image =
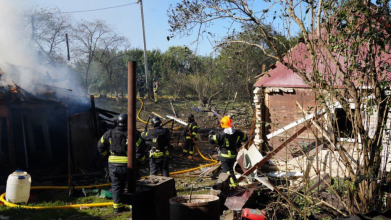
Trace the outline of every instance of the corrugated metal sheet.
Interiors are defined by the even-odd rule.
[[[252,202],[253,202],[254,196],[254,192],[256,188],[257,187],[242,188],[244,187],[239,187],[235,189],[230,189],[232,190],[228,192],[227,197],[227,198],[224,204],[228,209],[233,210],[240,210],[247,205]]]
[[[258,87],[262,86],[267,87],[275,87],[296,88],[306,88],[310,87],[306,84],[304,82],[298,75],[281,63],[278,63],[276,68],[272,70],[271,70],[255,83],[254,87]]]

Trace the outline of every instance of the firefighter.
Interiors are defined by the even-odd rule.
[[[117,123],[115,128],[104,133],[98,143],[98,151],[102,156],[109,155],[108,159],[109,175],[112,185],[112,190],[114,213],[119,213],[125,211],[125,207],[123,195],[124,191],[127,181],[127,145],[128,141],[127,128],[128,114],[120,114],[117,120]],[[136,156],[139,162],[145,159],[145,144],[141,137],[141,133],[138,131],[136,131]],[[139,177],[139,171],[137,171],[138,175]]]
[[[149,154],[150,160],[150,175],[157,175],[159,169],[163,176],[168,177],[169,175],[169,150],[171,135],[171,130],[161,126],[162,120],[158,117],[153,117],[151,121],[154,128],[148,131],[142,132],[141,136],[143,140],[145,140],[147,146],[151,149]]]
[[[153,86],[154,100],[156,104],[158,100],[158,92],[157,94],[158,87],[158,83],[156,79],[153,79]]]
[[[218,144],[219,148],[219,160],[221,161],[222,165],[223,172],[225,172],[230,175],[230,186],[233,187],[239,186],[233,170],[233,166],[236,160],[237,151],[242,142],[249,140],[246,134],[239,130],[234,130],[232,126],[232,120],[229,116],[225,116],[221,119],[220,124],[224,131],[216,134],[212,131],[209,132],[209,142],[212,144]]]
[[[137,86],[139,94],[140,99],[141,98],[144,98],[144,81],[142,77],[139,77],[139,80],[137,82]]]
[[[198,126],[194,119],[194,115],[192,114],[191,113],[188,117],[188,124],[184,132],[183,133],[184,138],[185,136],[185,141],[183,149],[183,153],[182,156],[188,156],[189,159],[193,159],[194,153],[194,148],[195,144],[194,141],[196,141],[198,138]]]

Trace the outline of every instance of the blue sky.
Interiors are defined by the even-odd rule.
[[[167,42],[167,36],[170,35],[167,14],[170,4],[175,4],[181,0],[143,0],[146,33],[147,49],[159,49],[164,52],[170,46],[181,46],[186,45],[195,50],[196,44],[190,46],[190,43],[196,39],[196,35],[188,37],[182,38],[177,37]],[[72,17],[76,20],[87,20],[91,21],[97,19],[104,20],[119,33],[128,38],[132,47],[143,48],[141,21],[140,8],[139,3],[127,6],[104,10],[79,13],[72,13]],[[18,4],[23,7],[58,7],[63,12],[86,10],[109,7],[127,4],[136,2],[136,0],[48,0],[18,0]],[[222,37],[226,35],[226,29],[230,24],[220,20],[210,31],[215,33],[217,36]],[[213,51],[213,47],[206,37],[198,46],[198,54],[203,55],[209,54]],[[260,10],[268,5],[264,1],[258,0],[256,4],[256,9]],[[14,0],[8,0],[14,2]]]

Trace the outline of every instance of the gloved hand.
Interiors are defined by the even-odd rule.
[[[210,130],[209,133],[209,135],[214,135],[215,133],[215,131],[214,130]]]
[[[109,171],[108,167],[106,167],[104,168],[105,174],[104,178],[107,179],[109,178]]]
[[[186,129],[183,133],[183,136],[187,136],[188,132]]]

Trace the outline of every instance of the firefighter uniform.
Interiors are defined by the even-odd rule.
[[[127,144],[128,140],[127,131],[127,127],[123,126],[122,128],[118,126],[112,130],[106,132],[101,138],[98,143],[98,151],[102,156],[109,155],[108,159],[109,175],[111,180],[112,186],[113,205],[116,213],[124,211],[125,203],[124,205],[123,196],[124,191],[127,181]],[[136,130],[136,148],[137,146],[136,154],[137,160],[141,161],[145,160],[145,144],[141,137],[141,133]]]
[[[154,100],[156,104],[158,101],[158,91],[157,93],[158,89],[158,83],[154,78],[153,81],[153,86]]]
[[[150,158],[150,175],[157,175],[159,170],[163,176],[168,177],[169,175],[169,161],[168,161],[170,141],[171,137],[171,130],[160,126],[161,122],[159,117],[153,117],[152,122],[155,127],[147,132],[141,132],[141,138],[145,141],[147,146],[151,148],[149,156]],[[157,119],[159,122],[155,123]]]
[[[142,98],[144,97],[144,81],[142,77],[141,76],[137,82],[137,86],[139,94],[139,97]]]
[[[195,151],[194,146],[195,148],[195,144],[193,140],[193,139],[196,140],[198,139],[198,126],[196,122],[194,121],[188,124],[186,129],[183,134],[185,137],[185,141],[183,149],[183,154],[184,156],[188,155],[193,156]]]
[[[232,133],[226,133],[225,131],[215,134],[214,135],[212,131],[209,135],[209,142],[212,144],[217,144],[219,147],[219,159],[222,164],[222,171],[230,175],[230,186],[233,187],[239,186],[233,170],[233,166],[236,160],[236,156],[238,152],[237,150],[241,145],[241,143],[248,140],[248,138],[246,134],[239,130],[233,130],[231,125]]]

